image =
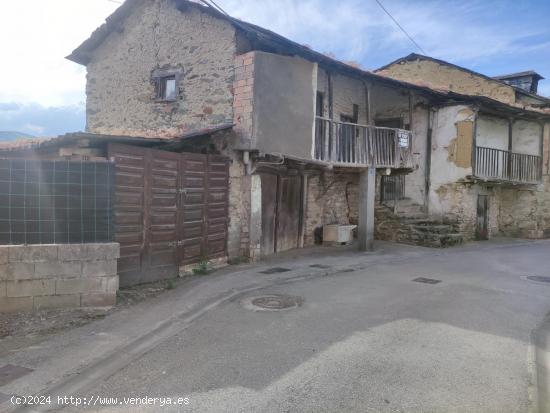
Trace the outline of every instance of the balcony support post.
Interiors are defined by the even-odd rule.
[[[374,248],[374,222],[375,200],[376,170],[372,160],[370,162],[371,167],[361,170],[360,174],[359,197],[359,211],[358,234],[358,246],[360,251],[372,251]]]

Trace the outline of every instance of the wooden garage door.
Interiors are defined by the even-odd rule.
[[[130,285],[176,276],[180,265],[191,264],[201,260],[226,256],[228,212],[228,164],[225,158],[219,156],[184,153],[180,154],[164,151],[113,144],[109,146],[109,157],[115,161],[116,168],[115,211],[116,239],[122,246],[118,269],[121,285]]]

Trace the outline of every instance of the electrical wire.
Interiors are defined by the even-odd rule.
[[[393,21],[399,28],[409,39],[424,55],[428,55],[427,54],[422,48],[407,32],[399,23],[390,13],[382,4],[380,0],[375,0],[376,2],[382,9]]]

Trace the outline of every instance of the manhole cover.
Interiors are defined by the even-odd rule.
[[[527,276],[526,278],[531,281],[547,283],[550,283],[550,277],[544,276]]]
[[[436,284],[441,282],[441,280],[434,279],[422,277],[419,277],[414,279],[411,281],[417,282],[431,284]]]
[[[313,264],[308,267],[310,267],[314,268],[327,269],[331,268],[331,266],[323,264]]]
[[[272,267],[274,268],[270,268],[263,271],[260,271],[260,273],[267,274],[280,273],[290,271],[290,269],[281,267]]]
[[[304,302],[302,297],[289,295],[271,294],[273,295],[266,295],[246,298],[242,300],[242,304],[245,308],[260,311],[275,311],[286,310],[299,307]]]
[[[27,374],[34,370],[27,368],[19,366],[8,364],[0,367],[0,387]]]

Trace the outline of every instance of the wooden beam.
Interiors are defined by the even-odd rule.
[[[332,76],[330,72],[327,72],[328,90],[328,103],[329,119],[333,120],[333,87]]]
[[[409,116],[409,130],[413,131],[412,130],[413,126],[413,120],[414,104],[413,93],[410,89],[408,95]],[[409,143],[409,147],[411,147],[412,143],[410,139]]]
[[[471,166],[473,175],[476,176],[476,172],[477,152],[477,131],[478,115],[478,111],[477,108],[474,112],[473,124],[472,143],[472,162]]]
[[[432,135],[432,111],[430,107],[428,108],[427,131],[426,147],[425,160],[425,203],[424,208],[427,213],[429,209],[429,195],[431,184],[431,169]]]

